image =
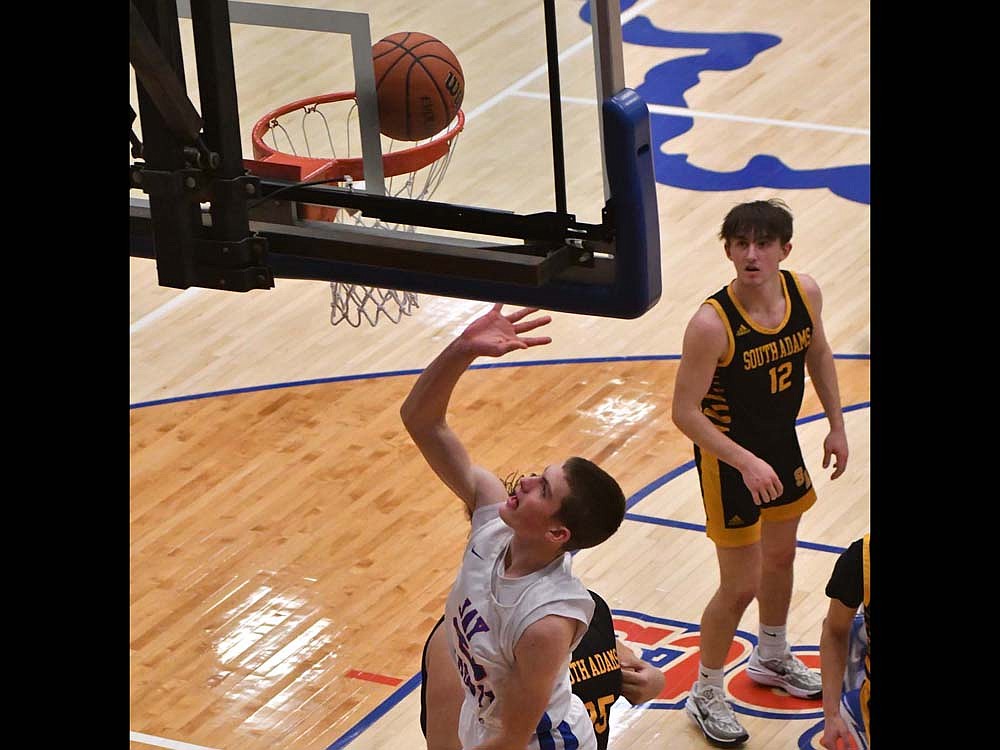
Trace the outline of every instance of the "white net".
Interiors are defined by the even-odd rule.
[[[380,316],[384,316],[394,323],[398,323],[404,315],[409,316],[414,309],[419,307],[417,294],[412,292],[337,282],[331,282],[331,324],[336,325],[341,322],[345,322],[354,327],[359,327],[363,319],[373,326],[377,324]]]
[[[277,152],[322,160],[360,157],[360,130],[356,101],[351,97],[342,100],[310,103],[270,120],[263,141]],[[343,322],[357,328],[364,320],[374,327],[382,317],[396,323],[419,307],[418,295],[412,292],[334,281],[330,283],[331,293],[330,323],[335,326]],[[437,190],[447,170],[464,122],[463,114],[446,129],[433,138],[415,143],[396,141],[382,135],[383,162],[393,151],[429,145],[433,141],[446,144],[447,148],[436,158],[422,157],[417,163],[429,162],[417,169],[393,174],[386,167],[385,190],[387,196],[426,200]],[[322,220],[400,232],[415,232],[415,226],[388,222],[363,215],[361,211],[344,209],[321,209]],[[350,189],[364,189],[364,183],[347,178],[338,185]]]

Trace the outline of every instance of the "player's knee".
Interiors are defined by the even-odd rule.
[[[741,612],[746,610],[752,601],[756,598],[758,590],[757,585],[743,587],[737,591],[735,600],[734,600],[736,608]]]
[[[758,588],[756,579],[746,580],[735,585],[732,584],[721,587],[717,593],[716,597],[723,605],[727,609],[738,613],[742,613],[756,597]]]
[[[793,567],[796,554],[796,547],[793,545],[787,548],[766,551],[763,555],[762,560],[762,567],[765,572],[772,572],[787,571]]]

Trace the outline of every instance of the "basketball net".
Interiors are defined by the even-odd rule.
[[[329,183],[350,189],[364,189],[357,104],[353,92],[340,92],[297,101],[268,113],[256,123],[253,130],[254,160],[246,163],[250,170],[280,176],[269,168],[278,165],[290,168],[288,179],[305,182],[336,178]],[[383,166],[387,196],[427,200],[433,195],[445,175],[465,120],[464,113],[460,110],[454,121],[440,133],[427,140],[414,143],[395,141],[382,135]],[[343,322],[358,328],[364,319],[374,327],[382,316],[396,324],[419,306],[417,293],[412,292],[332,281],[330,322],[333,326]],[[401,232],[415,232],[415,227],[364,216],[361,211],[308,204],[297,204],[299,218],[326,221]]]

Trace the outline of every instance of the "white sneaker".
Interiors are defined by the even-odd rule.
[[[789,652],[781,659],[760,659],[758,647],[753,649],[746,672],[751,679],[760,684],[780,687],[794,697],[806,699],[814,699],[822,696],[822,681],[821,674],[810,669],[797,657]]]
[[[737,747],[749,740],[749,735],[738,720],[732,707],[725,699],[724,691],[714,686],[708,685],[700,688],[698,680],[693,684],[686,702],[686,711],[699,726],[710,743],[719,747]]]

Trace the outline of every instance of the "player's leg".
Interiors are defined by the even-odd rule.
[[[701,621],[699,676],[692,687],[686,706],[688,713],[703,731],[708,741],[717,746],[737,746],[749,740],[749,735],[737,718],[732,706],[726,701],[723,682],[725,662],[742,615],[755,596],[759,580],[760,560],[760,544],[755,543],[737,547],[716,546],[720,575],[719,586],[703,613]]]
[[[779,626],[786,625],[791,601],[797,540],[797,531],[801,517],[797,515],[785,520],[772,521],[766,515],[762,522],[761,547],[761,577],[758,595],[759,615],[761,623]]]
[[[809,669],[791,651],[787,642],[786,629],[792,591],[798,527],[801,515],[775,520],[765,513],[761,533],[762,563],[761,580],[758,594],[759,614],[759,644],[752,654],[746,673],[758,683],[781,687],[795,697],[812,699],[821,696],[822,686],[820,674]]]

